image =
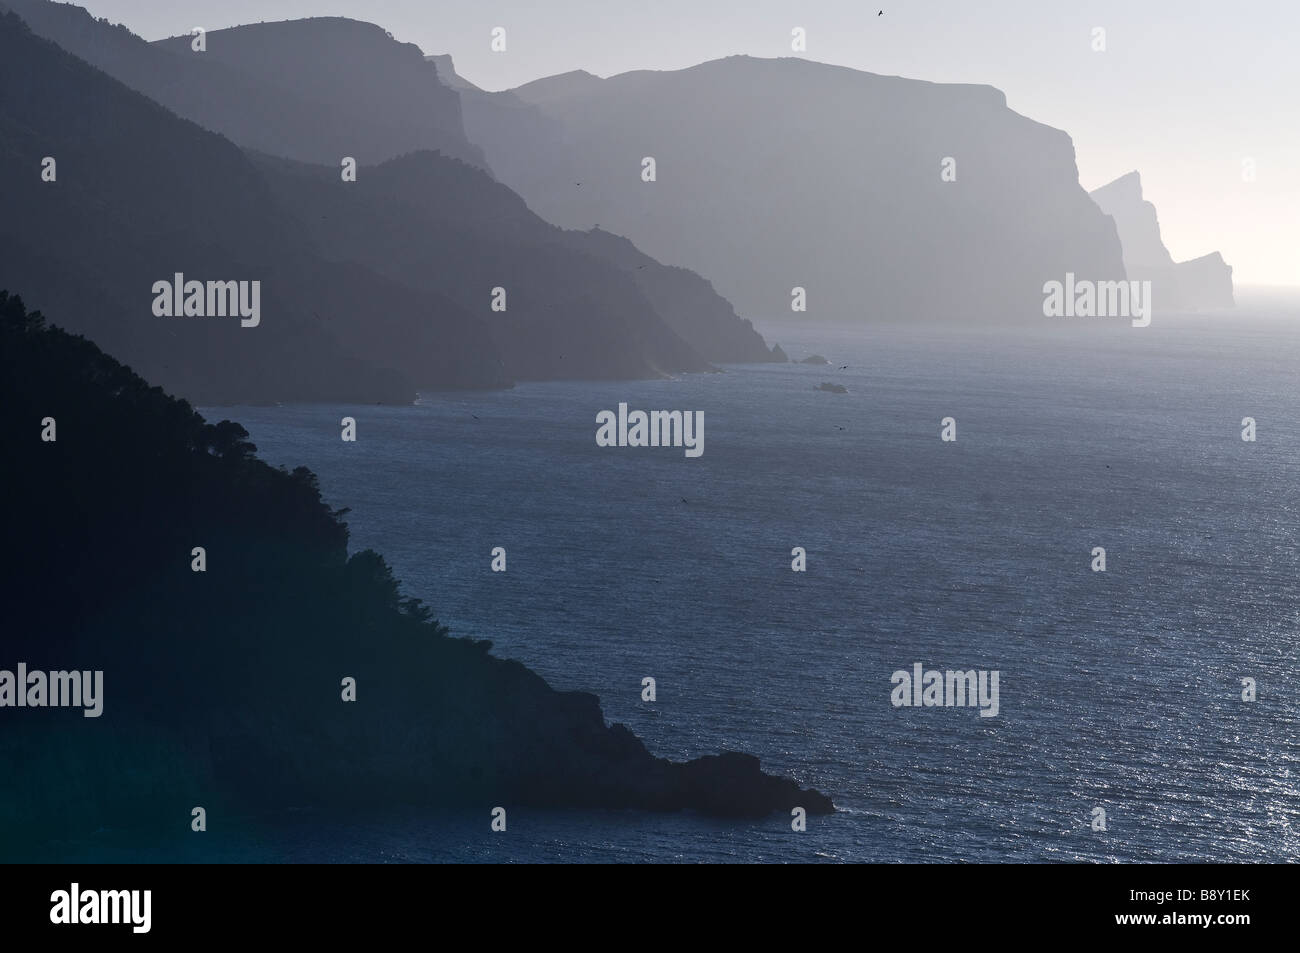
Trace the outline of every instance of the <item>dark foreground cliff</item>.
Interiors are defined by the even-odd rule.
[[[7,450],[0,486],[8,535],[0,560],[0,594],[7,611],[0,670],[103,670],[102,715],[87,719],[80,708],[0,708],[0,828],[7,832],[1,852],[108,828],[187,831],[193,806],[204,806],[210,816],[306,807],[348,810],[443,805],[491,807],[625,807],[754,817],[799,806],[814,814],[834,810],[826,796],[761,772],[757,758],[733,753],[678,764],[654,757],[623,725],[607,726],[595,695],[555,690],[524,665],[489,655],[490,642],[452,638],[417,600],[405,599],[383,558],[368,550],[349,555],[347,526],[323,501],[311,471],[275,469],[257,459],[242,427],[228,421],[208,425],[188,404],[166,395],[80,337],[47,327],[16,298],[0,291],[0,435]],[[355,679],[356,701],[343,701],[343,679]],[[204,548],[205,572],[193,571],[194,547]]]

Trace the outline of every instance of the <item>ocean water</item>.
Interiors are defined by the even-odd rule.
[[[793,833],[788,816],[735,823],[682,814],[510,811],[507,833],[491,833],[488,812],[299,821],[248,841],[206,847],[231,860],[690,861],[1287,861],[1300,855],[1300,377],[1300,311],[1293,302],[1269,301],[1222,315],[1160,317],[1144,330],[1101,319],[1065,320],[1014,332],[773,322],[760,329],[797,359],[821,352],[832,365],[758,365],[658,381],[527,383],[505,392],[425,396],[417,405],[204,408],[205,417],[242,421],[268,462],[315,469],[329,504],[348,507],[354,548],[376,548],[454,634],[493,639],[495,654],[520,659],[560,688],[596,692],[608,720],[628,724],[655,753],[677,759],[736,749],[833,797],[840,811]],[[704,411],[704,454],[692,460],[677,448],[598,448],[597,411],[630,408]],[[891,672],[925,668],[998,670],[1000,713],[984,719],[976,708],[893,707]],[[357,418],[357,443],[340,441],[342,416]],[[507,549],[508,571],[489,571],[494,546]],[[1107,572],[1090,571],[1093,546],[1106,547]],[[807,573],[790,571],[794,546],[807,549]],[[957,441],[940,441],[941,418],[956,418]],[[640,701],[644,676],[656,678],[657,702]],[[1257,442],[1241,440],[1243,416],[1257,420]],[[1241,700],[1245,677],[1257,680],[1257,701]],[[1092,830],[1093,808],[1106,810],[1107,831]],[[815,390],[822,381],[844,384],[847,395]]]

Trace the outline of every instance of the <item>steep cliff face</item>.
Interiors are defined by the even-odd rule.
[[[571,228],[599,227],[627,236],[650,256],[699,271],[747,317],[790,315],[793,287],[806,288],[808,316],[856,321],[956,319],[1042,320],[1042,285],[1071,271],[1078,277],[1112,281],[1125,277],[1116,228],[1080,188],[1070,137],[1010,111],[1001,92],[988,87],[943,85],[875,75],[798,59],[768,60],[737,56],[674,72],[638,71],[603,79],[584,73],[563,74],[500,94],[461,89],[467,135],[483,148],[495,173],[546,219]],[[656,181],[643,181],[644,159],[654,158]]]
[[[437,54],[433,55],[426,55],[426,60],[434,64],[438,72],[440,82],[460,92],[468,90],[479,90],[476,86],[463,78],[456,72],[453,59],[449,54]]]
[[[375,163],[416,149],[441,150],[444,154],[482,165],[483,154],[465,138],[457,93],[438,82],[437,72],[415,45],[398,43],[377,26],[341,18],[264,23],[208,32],[202,53],[192,49],[192,35],[149,43],[122,27],[113,27],[77,6],[43,0],[1,0],[39,34],[177,113],[246,147],[280,156],[337,166],[344,155]]]
[[[1115,220],[1122,246],[1124,262],[1127,268],[1156,269],[1172,268],[1174,262],[1162,240],[1155,206],[1144,199],[1139,175],[1135,170],[1090,193],[1090,197],[1103,211]]]
[[[1144,199],[1140,175],[1134,170],[1089,194],[1103,212],[1114,219],[1123,248],[1124,263],[1131,279],[1152,281],[1153,308],[1158,311],[1188,311],[1234,307],[1232,271],[1218,251],[1190,260],[1176,263],[1164,245],[1155,206]]]

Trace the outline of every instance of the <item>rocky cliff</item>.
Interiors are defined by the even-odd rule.
[[[1152,307],[1158,311],[1191,311],[1234,307],[1232,270],[1217,251],[1188,261],[1175,262],[1163,243],[1156,208],[1144,198],[1139,172],[1133,171],[1090,193],[1094,202],[1115,221],[1123,249],[1124,262],[1130,279],[1152,281]]]

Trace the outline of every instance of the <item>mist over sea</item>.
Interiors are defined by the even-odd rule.
[[[329,504],[349,507],[353,549],[376,548],[454,634],[492,639],[495,654],[521,660],[559,688],[597,693],[608,720],[626,723],[657,754],[683,759],[730,749],[759,754],[766,768],[831,794],[841,811],[792,833],[788,816],[747,823],[633,812],[510,812],[507,833],[489,831],[489,809],[335,822],[314,816],[224,846],[205,843],[206,858],[291,860],[1238,861],[1293,859],[1300,850],[1300,548],[1300,304],[1245,296],[1235,313],[1156,318],[1148,329],[1109,319],[1062,320],[1015,331],[859,327],[803,321],[759,325],[796,360],[820,352],[830,365],[751,365],[660,381],[527,383],[505,392],[426,395],[417,406],[310,406],[203,408],[205,417],[243,422],[266,461],[315,470]],[[889,676],[918,662],[927,668],[1000,671],[1000,714],[982,719],[977,708],[894,708]],[[689,460],[680,448],[598,448],[597,411],[628,409],[704,411],[704,455]],[[340,417],[357,418],[357,443],[340,441]],[[507,572],[488,570],[494,546],[507,549]],[[957,442],[939,440],[941,418],[956,418]],[[1092,547],[1106,547],[1107,572],[1090,571]],[[790,571],[794,546],[807,549],[807,573]],[[1242,417],[1256,418],[1258,441],[1242,441]],[[657,702],[640,700],[644,676],[656,678]],[[1243,677],[1258,681],[1258,701],[1241,700]],[[1108,831],[1090,829],[1092,808],[1106,809]],[[847,395],[814,390],[823,381],[845,385]]]

